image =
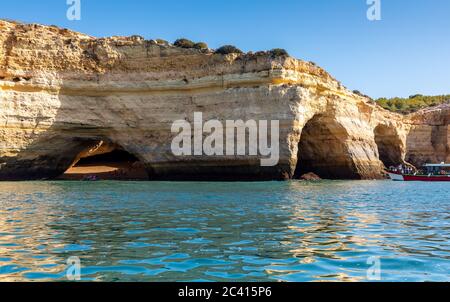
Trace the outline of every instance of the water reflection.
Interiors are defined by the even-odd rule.
[[[449,240],[449,205],[445,198],[450,192],[448,184],[397,184],[389,182],[324,182],[316,183],[297,182],[277,183],[175,183],[153,182],[136,183],[128,182],[44,182],[0,183],[0,281],[39,280],[65,280],[66,259],[72,256],[80,257],[82,279],[102,281],[366,281],[367,259],[372,256],[381,256],[383,281],[448,281],[450,251]]]

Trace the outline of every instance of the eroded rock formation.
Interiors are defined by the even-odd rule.
[[[117,37],[98,39],[68,30],[34,24],[30,25],[0,21],[0,179],[36,179],[57,177],[70,167],[80,158],[98,149],[100,142],[125,150],[143,162],[151,179],[287,179],[310,172],[325,178],[380,178],[385,165],[399,164],[405,160],[421,162],[430,159],[448,158],[448,120],[436,113],[437,117],[428,118],[428,114],[405,117],[385,110],[371,103],[367,99],[349,91],[322,69],[313,64],[288,57],[273,57],[270,53],[218,55],[210,51],[180,48],[136,37]],[[181,119],[192,121],[194,112],[203,112],[203,119],[236,120],[280,120],[280,162],[275,167],[260,167],[260,156],[174,156],[170,147],[174,134],[170,132],[173,121]]]
[[[408,116],[409,122],[412,126],[407,139],[407,151],[406,160],[411,162],[418,166],[428,163],[450,162],[450,130],[449,126],[450,116],[450,103],[422,110],[412,115]]]

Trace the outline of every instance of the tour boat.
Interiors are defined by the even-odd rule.
[[[392,169],[387,172],[392,180],[397,181],[450,181],[450,172],[446,169],[450,169],[450,164],[440,163],[442,164],[428,164],[424,165],[424,172],[412,172],[410,168],[402,168]]]

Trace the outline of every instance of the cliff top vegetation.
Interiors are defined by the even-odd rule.
[[[418,111],[424,108],[436,106],[446,103],[450,103],[450,95],[425,96],[420,94],[410,96],[409,98],[401,98],[397,97],[393,98],[380,98],[374,101],[382,107],[386,109],[391,111],[400,113],[407,114]]]

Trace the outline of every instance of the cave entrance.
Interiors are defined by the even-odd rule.
[[[356,171],[351,155],[348,149],[348,134],[344,127],[333,119],[323,115],[316,115],[304,126],[298,147],[297,166],[293,177],[299,179],[303,175],[309,173],[313,173],[324,179],[356,179],[360,178]]]
[[[78,154],[71,166],[59,178],[65,180],[148,180],[149,178],[145,167],[140,160],[119,146],[101,141],[93,147],[87,149]]]
[[[379,158],[387,169],[392,166],[397,166],[404,163],[401,150],[402,142],[394,129],[390,127],[384,125],[380,125],[375,128],[374,133],[375,141],[378,148]]]

